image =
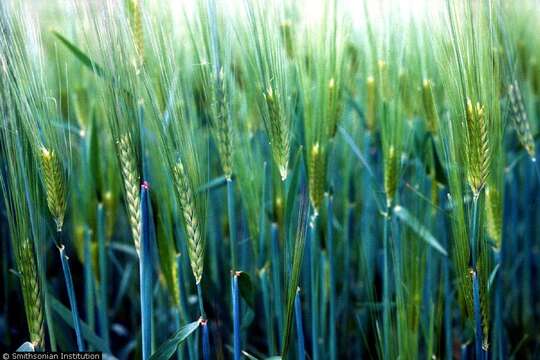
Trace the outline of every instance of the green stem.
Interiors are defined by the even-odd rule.
[[[313,360],[319,360],[318,343],[318,304],[318,286],[316,269],[317,251],[316,231],[317,217],[315,210],[310,225],[310,287],[311,295],[310,293],[311,307],[311,327],[312,349],[312,356]]]
[[[268,352],[271,356],[277,353],[275,345],[274,320],[271,307],[270,298],[270,288],[268,278],[268,268],[264,267],[260,272],[261,286],[263,297],[263,302],[266,324],[266,334],[268,346]]]
[[[64,274],[66,286],[68,294],[72,316],[73,323],[76,334],[77,346],[78,351],[84,351],[84,345],[82,337],[81,323],[78,314],[77,305],[73,283],[72,277],[68,263],[68,258],[65,252],[65,248],[62,244],[58,248]]]
[[[233,179],[227,179],[227,205],[229,225],[229,234],[231,262],[231,270],[235,271],[237,266],[236,251],[236,221],[235,212]]]
[[[196,284],[197,288],[198,301],[199,305],[201,322],[202,337],[203,359],[205,360],[209,360],[210,357],[209,352],[210,351],[209,346],[209,342],[208,323],[206,315],[204,308],[203,300],[201,283],[200,282]]]
[[[279,346],[281,347],[281,340],[283,337],[284,320],[283,317],[283,306],[281,280],[280,268],[279,245],[279,229],[277,223],[272,223],[271,228],[271,247],[272,259],[271,263],[272,277],[273,286],[275,293],[275,310],[277,317],[279,341],[280,340]]]
[[[196,284],[197,288],[198,301],[200,313],[200,318],[201,316],[202,320],[206,320],[207,319],[206,314],[204,308],[202,292],[202,288],[200,282]]]
[[[472,268],[476,271],[477,254],[478,236],[478,204],[479,194],[474,194],[473,197],[472,207],[471,228],[470,242],[471,252],[471,262]]]
[[[85,294],[86,320],[91,330],[94,331],[95,329],[94,296],[94,294],[92,260],[90,248],[90,243],[91,233],[89,229],[85,227],[84,234],[84,272]]]
[[[479,221],[478,216],[478,207],[479,193],[474,193],[473,196],[472,208],[471,229],[470,239],[471,255],[472,276],[473,288],[472,286],[473,294],[473,309],[475,324],[475,350],[477,359],[482,359],[484,354],[482,347],[483,342],[482,325],[480,306],[480,283],[477,271],[477,248],[479,241],[479,234],[478,225]]]
[[[333,242],[333,231],[332,227],[333,223],[333,199],[332,195],[329,195],[327,200],[327,230],[328,252],[330,267],[330,300],[329,298],[330,307],[329,311],[330,315],[330,319],[329,323],[330,327],[330,359],[333,360],[337,359],[336,338],[336,316],[335,311],[336,307],[335,294],[335,272]]]
[[[388,248],[389,226],[391,219],[390,213],[392,204],[388,203],[385,215],[383,233],[383,357],[388,360],[389,356],[389,342],[390,322],[390,318],[389,295],[390,297],[389,285],[390,281],[389,277]]]
[[[108,312],[107,294],[108,284],[107,279],[108,275],[107,271],[105,235],[105,214],[103,204],[99,203],[97,210],[97,233],[98,243],[99,265],[99,307],[100,334],[108,348],[110,346],[108,326],[108,321],[107,310]]]

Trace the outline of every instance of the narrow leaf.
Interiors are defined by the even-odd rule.
[[[408,226],[418,235],[432,247],[446,257],[448,255],[445,249],[429,231],[426,227],[425,227],[406,209],[398,205],[396,205],[393,210],[396,215]]]
[[[235,274],[238,278],[238,283],[239,291],[241,296],[247,303],[250,307],[254,308],[254,291],[250,276],[245,272],[240,271]]]
[[[303,259],[307,225],[309,215],[308,200],[305,185],[302,188],[302,193],[300,198],[299,211],[296,236],[294,247],[292,270],[288,287],[286,306],[285,323],[282,344],[282,357],[286,359],[290,340],[290,335],[293,321],[294,307],[294,302],[299,282]]]
[[[183,343],[189,336],[197,330],[200,324],[200,320],[197,320],[182,327],[169,339],[162,344],[150,358],[150,360],[167,360],[171,358],[176,351],[179,345]]]
[[[102,67],[94,61],[80,49],[62,35],[56,31],[52,31],[53,35],[59,39],[80,61],[86,67],[96,74],[101,77],[105,77],[105,73]]]
[[[81,328],[82,334],[85,340],[97,350],[106,353],[110,354],[110,350],[102,338],[98,337],[90,328],[87,324],[81,321]],[[50,301],[51,308],[70,326],[71,326],[73,329],[74,325],[70,310],[67,308],[58,300],[50,294],[48,294]]]
[[[17,348],[16,352],[35,352],[35,349],[33,344],[32,343],[27,341],[28,342],[24,342],[19,348]]]

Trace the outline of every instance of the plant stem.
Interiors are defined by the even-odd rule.
[[[257,262],[258,268],[262,268],[264,265],[264,260],[266,257],[266,253],[267,245],[265,241],[266,235],[266,202],[267,192],[266,188],[267,170],[267,165],[264,161],[263,170],[263,176],[261,196],[261,207],[259,215],[259,247],[257,257]]]
[[[84,233],[84,275],[85,293],[86,319],[87,323],[92,331],[96,330],[95,329],[94,306],[94,291],[93,280],[92,259],[90,249],[90,241],[91,233],[89,229],[85,226]]]
[[[477,359],[482,359],[483,357],[482,342],[483,344],[482,324],[480,306],[480,286],[477,274],[477,246],[479,241],[478,222],[479,222],[478,215],[478,206],[479,194],[475,193],[473,196],[471,226],[470,243],[472,258],[472,270],[471,270],[473,289],[473,308],[475,324],[475,350]]]
[[[476,359],[483,359],[482,340],[483,342],[482,327],[481,322],[480,307],[480,303],[479,282],[477,272],[473,269],[472,274],[473,290],[473,304],[474,308],[475,328],[475,345]]]
[[[383,233],[383,357],[388,360],[389,356],[389,341],[390,319],[389,295],[390,297],[389,285],[390,281],[389,276],[388,251],[388,247],[389,227],[391,219],[391,204],[388,203],[385,215]]]
[[[72,314],[74,328],[76,333],[77,347],[78,351],[80,352],[84,351],[84,345],[82,335],[80,319],[78,315],[77,305],[72,278],[68,262],[68,258],[65,252],[65,248],[63,245],[59,245],[58,249],[61,260],[66,285]]]
[[[201,283],[200,282],[196,284],[197,288],[197,292],[201,321],[202,333],[203,333],[202,337],[203,357],[204,360],[210,360],[209,345],[209,337],[207,325],[207,321],[208,322],[204,308],[203,300]]]
[[[106,257],[105,215],[103,204],[99,203],[97,210],[97,232],[98,244],[99,266],[99,278],[100,282],[99,291],[99,311],[100,333],[108,349],[110,346],[109,334],[108,327],[108,318],[107,314],[108,308],[107,300],[108,278]]]
[[[333,196],[328,194],[327,205],[327,231],[328,253],[330,268],[330,293],[329,298],[330,308],[329,312],[330,317],[329,321],[330,327],[330,359],[333,360],[337,359],[336,338],[336,316],[335,312],[336,308],[335,293],[335,271],[333,243]]]
[[[444,286],[445,291],[444,310],[444,317],[445,339],[445,344],[446,358],[451,360],[452,356],[452,301],[450,281],[450,266],[448,257],[443,258]]]
[[[295,313],[296,325],[298,344],[298,360],[305,360],[305,345],[303,329],[302,317],[302,313],[300,297],[300,288],[298,287],[296,292],[295,301]]]
[[[231,257],[231,280],[233,323],[233,336],[234,360],[240,360],[241,355],[240,322],[239,304],[238,283],[238,278],[236,274],[237,261],[236,258],[236,226],[233,183],[232,179],[227,179],[227,200],[229,224],[229,234]]]
[[[177,281],[179,282],[180,296],[180,302],[178,310],[181,317],[185,322],[188,319],[187,312],[188,305],[185,284],[184,278],[183,274],[184,274],[182,263],[182,257],[178,255],[177,258],[178,273],[178,277]],[[194,341],[192,339],[188,339],[187,344],[188,354],[188,358],[191,359],[195,357]],[[185,242],[182,243],[185,245]]]
[[[263,298],[263,303],[265,315],[266,325],[266,332],[268,347],[268,352],[270,356],[276,354],[275,340],[274,325],[274,321],[271,307],[269,286],[268,279],[268,268],[264,267],[260,272],[261,286]]]
[[[227,206],[229,222],[229,234],[231,262],[231,270],[236,271],[237,264],[236,253],[236,219],[235,215],[234,192],[234,185],[232,179],[227,179]]]
[[[318,343],[318,286],[316,269],[317,251],[316,230],[317,216],[315,211],[310,224],[310,269],[311,313],[311,326],[312,348],[312,356],[313,360],[319,360]]]
[[[503,327],[504,325],[502,319],[502,296],[501,292],[503,284],[501,272],[502,256],[502,249],[498,250],[498,251],[494,249],[495,266],[499,268],[499,269],[496,275],[495,284],[495,328],[495,347],[493,355],[493,359],[501,359],[501,360],[505,358],[503,351]]]
[[[282,346],[281,341],[283,337],[284,320],[283,317],[283,306],[282,297],[280,269],[279,246],[278,241],[279,243],[279,229],[277,223],[273,223],[271,227],[271,232],[272,262],[272,272],[273,286],[275,293],[275,304],[278,323],[278,329],[280,342],[279,344],[280,348]]]
[[[210,358],[209,334],[208,324],[208,320],[204,320],[201,322],[202,332],[203,333],[202,340],[203,359],[205,360],[209,360]]]
[[[197,288],[198,301],[200,313],[200,318],[201,316],[202,320],[207,320],[206,315],[204,308],[203,300],[201,283],[200,282],[196,284]]]
[[[241,356],[241,350],[240,327],[240,303],[238,285],[238,276],[235,272],[231,272],[232,295],[233,315],[233,329],[234,333],[233,335],[234,339],[233,343],[234,353],[234,360],[240,360]]]
[[[141,186],[141,244],[139,264],[140,274],[140,289],[141,311],[142,352],[142,358],[145,360],[149,358],[151,354],[152,328],[152,273],[151,242],[152,233],[151,224],[151,216],[149,187],[145,182]]]

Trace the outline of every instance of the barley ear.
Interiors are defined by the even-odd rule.
[[[128,134],[123,134],[118,142],[119,160],[124,184],[127,206],[128,217],[131,228],[135,248],[138,254],[140,253],[140,188],[140,180],[135,162],[131,145],[131,140]]]
[[[326,161],[324,151],[318,143],[317,143],[312,146],[310,153],[308,166],[309,186],[309,194],[313,209],[317,213],[322,203],[324,192],[324,186],[326,167]]]
[[[285,20],[281,23],[280,27],[280,31],[285,48],[287,56],[289,59],[293,59],[295,55],[293,40],[292,25],[291,21],[287,20]]]
[[[486,215],[487,230],[488,234],[495,244],[495,249],[500,249],[501,245],[502,237],[503,211],[502,197],[499,191],[494,187],[488,185],[485,192],[486,194],[485,217]]]
[[[490,157],[490,147],[488,133],[488,126],[484,111],[484,107],[478,102],[474,107],[470,99],[467,99],[466,120],[467,131],[466,142],[467,174],[469,185],[475,196],[478,196],[484,186],[489,173]]]
[[[387,63],[382,59],[377,62],[378,72],[378,82],[380,85],[380,93],[383,101],[388,101],[392,96],[390,87],[390,83]]]
[[[199,222],[195,204],[194,193],[186,175],[184,167],[181,161],[173,166],[174,182],[178,193],[183,216],[186,227],[189,257],[192,270],[194,276],[197,284],[199,284],[202,278],[204,263],[204,245],[200,230]]]
[[[390,145],[387,151],[384,155],[384,188],[387,200],[387,206],[391,206],[393,200],[396,192],[398,179],[397,180],[398,172],[398,160],[394,145]]]
[[[423,81],[422,92],[422,97],[428,131],[433,135],[437,133],[439,120],[435,101],[433,93],[432,82],[427,79]]]
[[[511,115],[512,121],[520,142],[534,162],[536,154],[535,143],[533,139],[528,117],[524,105],[520,89],[516,80],[513,84],[509,85],[508,92],[510,101]]]
[[[142,20],[142,12],[141,7],[140,0],[128,0],[128,10],[130,15],[129,19],[133,40],[135,46],[136,58],[134,62],[137,74],[141,71],[144,63],[144,40]]]
[[[229,181],[232,177],[232,130],[228,115],[228,111],[226,101],[226,84],[225,80],[224,69],[221,68],[216,82],[219,87],[215,98],[212,105],[212,110],[214,118],[214,135],[217,141],[217,145],[223,171],[225,176]]]
[[[43,348],[45,336],[44,331],[44,321],[41,294],[36,265],[31,244],[29,240],[25,239],[20,246],[18,255],[20,259],[19,270],[21,274],[21,283],[23,294],[23,300],[25,305],[27,321],[29,329],[30,339],[33,345],[39,348]]]
[[[367,92],[366,98],[367,96],[366,103],[367,101],[366,112],[366,126],[369,131],[374,131],[375,125],[376,113],[377,99],[377,90],[375,80],[373,76],[368,76],[366,83]]]
[[[279,102],[279,95],[269,86],[264,95],[269,113],[270,133],[270,138],[273,155],[278,166],[281,177],[283,181],[287,178],[288,170],[288,162],[290,146],[289,140],[290,142],[287,126],[285,122],[285,116]]]
[[[61,231],[63,226],[66,206],[66,195],[65,182],[61,165],[55,152],[44,147],[41,147],[40,152],[41,167],[46,193],[48,207],[55,221],[57,227],[57,231]]]
[[[329,109],[328,134],[331,139],[335,136],[337,129],[338,121],[340,116],[341,110],[340,93],[340,89],[337,88],[338,86],[334,77],[329,80],[328,87],[328,111]]]

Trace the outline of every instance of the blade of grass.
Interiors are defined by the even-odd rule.
[[[393,209],[393,213],[409,227],[418,235],[429,245],[441,254],[447,256],[447,252],[444,248],[431,233],[428,229],[424,226],[405,208],[399,205],[395,205]]]
[[[52,31],[53,35],[61,41],[72,54],[86,67],[91,71],[97,75],[101,77],[106,77],[105,72],[101,66],[94,61],[80,49],[70,41],[62,35],[56,31]]]
[[[294,301],[300,277],[300,273],[302,266],[304,251],[306,232],[309,213],[309,203],[305,185],[302,189],[302,193],[300,196],[300,200],[297,229],[293,254],[293,259],[291,275],[288,284],[288,288],[286,308],[285,324],[282,343],[282,357],[286,360],[288,354],[294,307]]]
[[[109,347],[105,344],[104,340],[95,334],[89,327],[86,323],[80,321],[80,327],[82,335],[86,341],[94,347],[98,351],[105,352],[103,353],[111,354]],[[70,327],[75,328],[73,318],[71,314],[71,311],[62,304],[53,296],[49,294],[50,303],[52,310],[58,314]]]
[[[176,351],[179,346],[192,334],[196,331],[201,324],[201,320],[197,320],[182,327],[170,338],[158,347],[154,354],[150,358],[150,360],[169,360],[173,355]]]

